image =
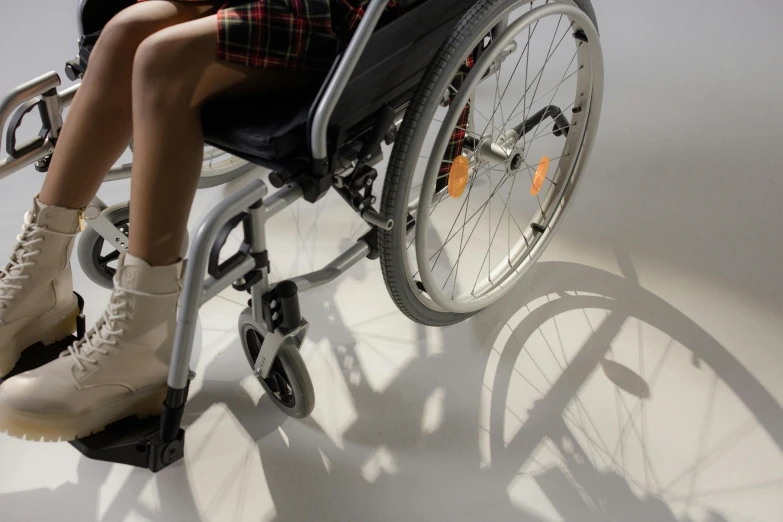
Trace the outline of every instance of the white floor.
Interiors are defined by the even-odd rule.
[[[335,284],[306,294],[302,309],[312,326],[303,351],[316,387],[317,407],[311,420],[291,421],[274,409],[250,374],[235,331],[244,296],[228,292],[206,305],[202,312],[201,358],[186,421],[189,426],[185,461],[158,474],[86,460],[68,445],[31,443],[0,436],[0,521],[13,522],[51,519],[81,521],[428,521],[739,522],[783,520],[783,248],[780,241],[783,151],[780,146],[782,77],[774,57],[783,43],[777,23],[783,16],[779,2],[656,2],[595,0],[607,59],[607,93],[601,132],[582,193],[561,232],[539,264],[509,297],[469,322],[442,330],[417,327],[398,313],[387,296],[377,263],[363,262]],[[282,277],[326,263],[353,232],[337,197],[301,210],[299,223],[318,222],[318,240],[297,253],[292,241],[293,213],[284,214],[273,224],[272,261]],[[3,181],[0,211],[0,244],[10,244],[41,177],[27,170]],[[10,51],[0,86],[4,90],[41,72]],[[13,3],[22,21],[0,17],[0,38],[7,39],[35,23],[33,3]],[[77,288],[86,298],[91,319],[101,311],[107,294],[76,273]],[[224,188],[199,193],[193,222],[221,196]],[[127,199],[127,184],[118,183],[102,191],[109,203]],[[71,52],[47,53],[53,68]],[[63,28],[47,36],[47,41],[63,41]],[[68,18],[69,11],[52,2],[52,11]]]

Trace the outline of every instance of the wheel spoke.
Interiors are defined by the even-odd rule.
[[[456,225],[459,218],[459,214],[460,214],[463,207],[466,207],[469,197],[463,202],[463,203],[449,231],[446,235],[447,238],[451,237],[451,239],[448,239],[441,249],[440,248],[437,254],[437,257],[434,262],[432,267],[431,270],[434,270],[434,268],[438,261],[443,250],[448,242],[456,236],[456,232],[454,236],[451,236],[453,230]],[[469,196],[472,189],[475,179],[474,180],[474,181],[471,185],[468,192],[468,196]],[[461,230],[464,230],[465,226],[464,224],[462,228],[461,226]],[[460,233],[460,230],[456,231]],[[472,218],[474,216],[471,216],[471,220]],[[466,208],[466,212],[467,214],[467,210]],[[466,221],[470,221],[470,218],[469,220]],[[430,260],[432,259],[431,257]]]
[[[571,73],[560,82],[556,85],[551,88],[540,96],[534,100],[528,105],[524,105],[521,112],[513,113],[509,118],[510,121],[519,116],[524,114],[528,111],[538,102],[545,98],[549,94],[571,78],[579,72],[583,68],[581,65],[578,69]],[[523,122],[524,120],[527,118],[523,118]]]
[[[550,106],[554,100],[563,82],[561,77],[561,81],[558,85],[558,87],[553,94],[547,106]],[[534,132],[531,141],[536,138],[537,135],[543,121],[543,117],[538,123]],[[569,70],[574,60],[577,56],[577,52],[575,52],[565,71]],[[526,136],[522,138],[525,140],[523,144],[527,147],[527,143]],[[525,156],[529,152],[529,148],[526,148],[525,149]],[[563,76],[565,78],[565,72]],[[535,98],[535,92],[534,95]]]
[[[529,86],[526,81],[526,88],[523,94],[523,96],[511,112],[512,115],[526,99],[525,97],[534,83],[536,83],[536,87],[531,98],[535,101],[538,88],[543,78],[543,74],[549,61],[557,50],[567,34],[571,26],[569,26],[553,51],[552,46],[558,34],[555,32],[543,65],[533,78]]]
[[[531,28],[528,26],[528,39],[516,64],[501,97],[505,96],[513,80],[515,74],[521,63],[522,58],[526,57],[526,78],[525,83],[527,86],[527,77],[530,53],[529,52],[530,41],[537,28],[540,20],[536,22],[536,23],[531,32]],[[533,5],[531,1],[530,10],[532,10]],[[548,5],[549,0],[545,1]],[[505,123],[503,129],[505,132]]]
[[[105,267],[111,262],[118,260],[120,256],[120,251],[116,250],[113,250],[105,256],[100,257],[100,264]]]
[[[453,238],[456,237],[457,233],[461,231],[463,227],[460,227],[456,232],[447,239],[443,246],[442,246],[428,259],[431,260],[438,255]],[[472,221],[473,217],[480,213],[478,222],[480,221],[481,216],[486,208],[488,202],[486,202],[480,207],[475,211],[467,221],[468,222]],[[509,177],[504,175],[504,178],[499,185],[496,190],[498,190],[505,182]],[[475,226],[473,230],[475,231]]]
[[[538,174],[547,186],[532,192],[536,199],[524,197],[528,180],[521,178],[517,188],[516,177],[526,170],[532,186],[537,168],[543,170],[539,161],[529,161],[543,147],[541,158],[553,162],[575,154],[588,142],[578,139],[551,140],[553,134],[564,135],[573,124],[564,121],[564,128],[555,130],[542,119],[529,129],[517,144],[499,142],[502,137],[539,105],[569,89],[577,76],[584,97],[591,94],[592,75],[582,76],[591,62],[587,54],[576,53],[569,64],[567,53],[560,50],[575,25],[564,11],[555,9],[553,14],[532,15],[533,22],[523,26],[513,25],[513,34],[492,29],[490,39],[484,39],[479,54],[452,58],[455,69],[449,72],[457,79],[445,86],[441,96],[432,97],[437,116],[424,126],[430,134],[424,137],[408,187],[408,209],[417,219],[414,231],[401,233],[403,240],[397,251],[405,252],[406,274],[413,288],[445,310],[457,313],[469,311],[486,297],[489,304],[532,265],[531,249],[538,245],[545,248],[566,198],[577,186],[565,176],[578,176],[581,172],[552,164],[551,171]],[[444,181],[457,172],[446,172],[456,161],[447,153],[440,157],[435,150],[453,150],[470,160],[466,194],[460,194],[462,202],[453,201]],[[528,5],[531,13],[543,4],[555,4],[547,0],[539,0]],[[527,221],[526,207],[533,211],[534,233]],[[456,101],[469,97],[469,115]],[[503,225],[506,229],[506,256],[502,252]],[[433,184],[442,190],[434,194],[423,191]],[[500,38],[511,43],[512,47],[498,45]],[[555,99],[559,108],[571,101]],[[482,178],[488,185],[486,190],[476,183]],[[525,9],[508,15],[511,21]],[[480,263],[478,257],[484,245],[486,250]],[[423,301],[426,306],[438,312],[435,306]],[[418,261],[424,273],[419,278]],[[493,164],[493,156],[504,159]],[[618,422],[621,426],[627,420],[621,417]],[[498,146],[507,148],[509,152],[503,153]],[[590,446],[584,449],[589,453],[595,448]],[[577,98],[566,110],[579,102]]]

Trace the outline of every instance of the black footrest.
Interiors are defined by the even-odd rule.
[[[84,455],[91,459],[123,464],[148,469],[154,472],[159,471],[183,458],[184,454],[184,430],[180,429],[177,437],[172,442],[163,442],[160,438],[160,417],[153,417],[141,420],[135,417],[129,417],[107,426],[105,430],[85,438],[72,441],[71,444]]]

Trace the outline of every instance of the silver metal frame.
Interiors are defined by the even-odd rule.
[[[111,244],[114,248],[120,252],[127,252],[129,242],[128,237],[113,224],[103,213],[100,204],[92,204],[85,209],[83,214],[84,220],[102,237]]]
[[[44,93],[61,86],[61,80],[58,74],[52,71],[17,87],[8,93],[0,103],[0,149],[6,134],[2,132],[9,118],[18,110],[19,106],[28,101],[33,100],[44,105],[51,126],[49,134],[40,147],[18,158],[6,157],[0,160],[0,180],[42,159],[54,151],[53,141],[58,137],[63,125],[63,112],[72,102],[81,84],[73,85],[54,95],[45,96]],[[200,189],[218,186],[230,182],[256,167],[253,163],[245,162],[245,164],[222,174],[201,177],[198,187]],[[111,169],[105,178],[105,182],[127,179],[131,178],[131,164],[126,164]]]
[[[62,126],[62,113],[72,102],[79,85],[70,87],[59,93],[47,96],[43,94],[61,86],[60,77],[54,72],[50,72],[26,83],[10,91],[0,103],[0,131],[4,129],[9,118],[22,104],[30,100],[36,100],[44,103],[48,118],[53,125],[49,136],[45,137],[42,145],[22,156],[15,158],[7,157],[0,161],[0,180],[13,173],[45,157],[53,152],[53,146],[52,139],[56,139]],[[0,132],[0,147],[2,147],[4,135]]]
[[[182,390],[187,386],[192,348],[199,308],[208,301],[256,268],[252,254],[266,252],[265,226],[269,219],[302,197],[302,188],[294,184],[287,186],[264,201],[268,187],[260,180],[253,180],[242,190],[224,200],[209,213],[200,226],[190,247],[178,313],[178,318],[168,383],[171,388]],[[232,217],[246,211],[252,217],[249,229],[251,244],[250,252],[238,266],[221,278],[205,277],[209,255],[218,233]],[[370,253],[370,247],[365,241],[361,240],[322,269],[293,279],[301,292],[332,282]],[[266,377],[278,350],[286,338],[296,338],[300,343],[308,325],[304,320],[299,327],[289,332],[280,332],[277,336],[267,335],[254,371]],[[251,288],[253,318],[259,330],[264,331],[264,319],[261,306],[263,296],[270,290],[269,274],[264,270],[262,280]]]
[[[325,93],[316,109],[313,120],[310,141],[313,159],[317,161],[326,160],[328,155],[327,134],[328,125],[332,115],[367,45],[385,10],[388,0],[371,0],[345,52],[337,69],[325,91]]]
[[[190,362],[199,308],[224,289],[241,279],[257,267],[251,254],[264,252],[266,248],[265,228],[266,221],[302,197],[304,193],[299,185],[290,185],[264,201],[267,191],[266,185],[259,179],[251,182],[241,191],[223,201],[211,211],[201,224],[190,247],[186,269],[168,382],[169,387],[176,390],[185,390],[190,374]],[[310,138],[310,147],[314,161],[325,161],[328,155],[327,130],[332,115],[386,7],[388,0],[371,0],[339,64],[315,110]],[[79,85],[48,96],[43,95],[61,85],[60,77],[53,71],[15,89],[0,102],[0,129],[4,128],[9,117],[23,102],[40,96],[54,128],[41,146],[21,157],[3,159],[0,163],[0,179],[52,153],[53,149],[51,138],[56,138],[62,123],[62,112],[72,101]],[[209,254],[219,231],[230,219],[243,212],[248,212],[252,219],[249,227],[251,250],[235,268],[221,278],[205,277]],[[362,240],[320,270],[293,279],[301,292],[325,284],[334,280],[370,253],[370,246]],[[266,376],[278,349],[286,338],[295,336],[300,342],[308,324],[304,321],[291,332],[267,335],[254,369],[258,375]],[[264,269],[261,281],[251,288],[253,319],[261,327],[264,322],[261,306],[262,298],[270,289],[269,275]],[[361,217],[375,226],[388,229],[394,223],[375,214]],[[87,0],[80,0],[78,7],[79,14]]]
[[[566,147],[576,147],[577,152],[568,167],[568,183],[563,183],[559,191],[551,193],[552,202],[548,199],[543,205],[548,209],[552,203],[556,209],[547,223],[547,232],[518,242],[528,248],[525,256],[515,254],[514,265],[503,263],[490,275],[491,287],[487,292],[474,291],[470,294],[473,299],[460,301],[446,297],[438,290],[440,286],[435,280],[427,257],[428,247],[426,243],[429,234],[417,234],[415,239],[417,272],[425,288],[431,289],[425,296],[421,293],[416,294],[421,303],[437,312],[472,313],[485,308],[496,302],[514,288],[513,279],[521,277],[538,259],[557,232],[581,177],[572,175],[582,171],[589,157],[599,119],[603,89],[603,60],[598,32],[591,20],[582,10],[574,5],[558,2],[539,6],[515,19],[493,44],[495,48],[495,56],[499,58],[521,29],[547,16],[562,15],[567,17],[586,33],[587,43],[579,48],[581,62],[589,60],[590,67],[580,73],[579,82],[589,74],[589,83],[576,90],[584,105],[580,114],[580,131],[568,134]],[[460,91],[452,102],[452,108],[444,118],[440,131],[434,142],[424,181],[417,201],[419,206],[429,207],[434,199],[437,168],[450,136],[450,131],[456,124],[460,108],[465,105],[475,86],[480,82],[487,67],[477,63],[463,83]],[[429,213],[417,214],[416,230],[427,230]],[[481,154],[491,153],[491,157],[503,158],[503,148],[482,147]],[[498,14],[498,22],[525,2],[520,0],[508,6],[505,12]],[[479,43],[481,31],[474,41],[465,47],[471,48]],[[480,60],[488,61],[495,59],[489,51]]]
[[[248,184],[245,189],[221,202],[202,222],[190,247],[179,310],[177,327],[168,381],[170,387],[181,391],[186,387],[190,373],[189,367],[199,307],[223,290],[255,269],[255,260],[250,254],[235,268],[219,279],[205,277],[209,254],[219,231],[231,218],[246,211],[253,217],[250,228],[252,235],[251,254],[266,251],[265,230],[266,221],[302,197],[304,192],[298,185],[289,185],[264,202],[268,187],[261,181],[257,180]],[[0,132],[20,105],[36,98],[43,103],[53,128],[40,147],[17,158],[7,157],[0,161],[0,180],[54,152],[53,141],[62,129],[62,112],[71,104],[78,89],[78,84],[56,93],[61,81],[56,72],[51,72],[13,89],[0,103]],[[386,7],[387,0],[372,0],[315,110],[310,141],[313,158],[318,161],[327,159],[327,128],[332,115]],[[359,242],[322,269],[293,279],[302,292],[331,282],[370,253],[370,247],[364,240]],[[286,338],[293,337],[301,342],[308,325],[304,320],[300,327],[291,332],[268,335],[255,369],[256,373],[266,376],[278,349]],[[263,295],[270,291],[269,274],[264,271],[262,280],[251,288],[254,319],[260,328],[264,321],[261,305]],[[383,228],[390,228],[391,221],[371,215],[368,221]],[[81,13],[87,0],[80,0],[78,7],[78,32],[82,35]],[[113,173],[110,180],[126,178],[128,173]],[[116,227],[106,226],[106,232],[116,232]],[[53,90],[56,94],[43,94]]]

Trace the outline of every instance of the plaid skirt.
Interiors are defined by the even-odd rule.
[[[336,56],[346,44],[363,15],[369,0],[227,0],[221,5],[217,13],[218,23],[218,59],[250,67],[268,68],[293,72],[325,72],[330,69]],[[386,19],[402,14],[402,9],[396,5],[396,0],[391,0],[387,8]],[[175,0],[173,1],[206,3],[203,0]]]

